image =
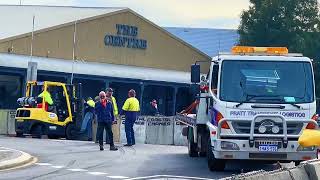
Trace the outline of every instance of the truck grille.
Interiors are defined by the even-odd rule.
[[[30,117],[30,110],[17,110],[16,117]]]
[[[236,133],[241,134],[250,134],[250,130],[251,122],[232,122],[232,125]],[[303,125],[303,123],[289,122],[287,122],[287,129],[288,135],[298,135],[302,129]],[[254,132],[256,134],[260,134],[258,130],[258,129],[261,124],[261,122],[257,122],[255,123]],[[283,128],[282,123],[274,123],[274,125],[277,125],[280,129],[279,133],[276,134],[283,134]]]

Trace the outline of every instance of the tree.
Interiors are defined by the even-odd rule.
[[[240,34],[240,45],[263,46],[284,46],[289,48],[289,52],[299,52],[309,57],[316,59],[320,59],[320,21],[318,1],[316,0],[250,0],[251,4],[248,11],[243,11],[241,15],[241,22],[238,29],[238,33]]]

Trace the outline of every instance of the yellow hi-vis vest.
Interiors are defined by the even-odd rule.
[[[134,97],[131,97],[127,99],[124,104],[122,108],[122,110],[127,111],[131,111],[136,112],[140,111],[139,101]]]
[[[42,97],[44,101],[48,103],[49,105],[53,105],[53,101],[51,97],[51,94],[47,91],[43,91],[42,93],[38,95],[38,97]]]
[[[95,106],[95,102],[92,100],[88,100],[87,103],[89,106],[94,108]]]
[[[115,97],[111,96],[112,100],[113,108],[114,112],[114,116],[117,116],[118,114],[118,110],[117,103]]]

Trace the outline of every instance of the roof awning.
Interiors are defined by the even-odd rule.
[[[151,68],[122,65],[111,64],[83,61],[75,61],[74,66],[74,74],[91,75],[110,77],[123,78],[145,80],[178,83],[183,83],[190,84],[190,73],[188,72]],[[33,57],[32,61],[38,63],[38,70],[50,71],[68,73],[72,73],[72,68],[73,60],[68,60],[51,58],[39,57]],[[21,68],[28,68],[28,61],[30,61],[30,56],[18,55],[12,54],[0,53],[0,66],[6,67]]]

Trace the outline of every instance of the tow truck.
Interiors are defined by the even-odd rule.
[[[75,139],[79,138],[79,132],[83,118],[83,104],[81,83],[76,85],[57,82],[45,81],[41,82],[33,81],[28,81],[26,87],[26,93],[24,97],[18,99],[17,102],[21,107],[17,109],[15,118],[16,124],[16,135],[20,137],[30,133],[34,137],[41,138],[42,135],[46,135],[50,138],[54,139],[58,138]],[[53,105],[49,107],[45,102],[45,95],[42,99],[37,96],[44,91],[48,91],[51,95],[53,101]]]
[[[190,157],[206,156],[209,170],[214,171],[223,171],[226,163],[229,160],[256,160],[270,163],[279,162],[293,162],[297,165],[302,161],[317,158],[317,146],[303,147],[298,144],[298,139],[304,129],[317,129],[315,86],[312,60],[300,54],[288,53],[288,49],[284,47],[262,47],[234,46],[231,53],[221,53],[217,56],[212,58],[207,76],[201,75],[200,61],[191,66],[191,86],[196,95],[196,100],[188,110],[177,114],[176,120],[187,125],[182,131],[188,140],[188,153]],[[194,108],[194,114],[191,113]]]

